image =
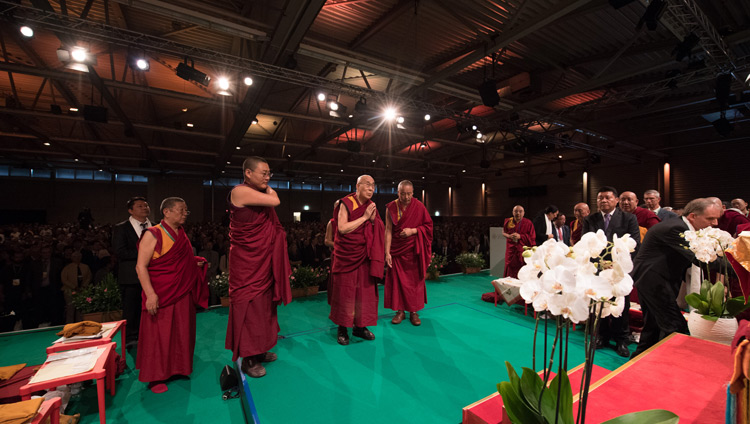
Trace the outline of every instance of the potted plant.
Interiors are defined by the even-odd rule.
[[[585,423],[587,403],[599,323],[607,316],[620,316],[624,306],[624,298],[632,289],[633,281],[628,274],[633,266],[630,254],[637,244],[627,235],[608,242],[603,230],[596,233],[586,233],[572,249],[563,243],[550,239],[540,246],[523,252],[526,265],[519,270],[517,283],[524,301],[533,305],[537,315],[531,359],[531,368],[524,368],[520,378],[510,363],[506,362],[509,379],[496,385],[502,397],[505,409],[512,423]],[[570,325],[585,322],[584,336],[585,359],[577,409],[573,410],[572,387],[567,375],[568,335]],[[612,419],[606,423],[646,422],[676,423],[679,419],[674,413],[662,410],[649,410],[628,414]],[[537,337],[540,331],[539,320],[543,312],[552,318],[543,325],[544,355],[541,360],[542,370],[536,373]],[[547,349],[547,322],[554,333],[551,349]],[[551,379],[553,370],[557,375]],[[612,257],[605,261],[603,257]]]
[[[75,308],[83,314],[83,320],[102,322],[116,321],[122,319],[122,304],[119,286],[116,279],[112,273],[108,273],[98,285],[90,285],[82,289],[72,293],[72,302]]]
[[[464,269],[464,273],[468,274],[477,273],[481,270],[484,265],[484,260],[483,256],[479,253],[472,253],[467,252],[459,254],[454,261]]]
[[[216,296],[220,298],[221,302],[221,306],[225,306],[225,307],[230,305],[229,296],[229,276],[227,272],[222,272],[221,274],[214,277],[209,283],[209,287],[212,293]]]
[[[447,257],[434,253],[432,253],[431,259],[427,269],[427,280],[439,280],[440,271],[447,263]]]
[[[308,266],[301,266],[293,268],[290,278],[290,282],[293,297],[302,297],[314,295],[318,293],[319,284],[327,280],[328,278],[328,269],[323,267],[316,268]]]
[[[703,279],[698,292],[688,294],[685,299],[692,309],[688,319],[688,327],[692,336],[725,344],[730,344],[738,327],[736,316],[750,307],[746,305],[744,296],[732,298],[730,289],[726,288],[724,283],[729,283],[730,271],[734,272],[729,265],[726,254],[735,242],[729,233],[716,228],[709,227],[696,231],[687,231],[682,235],[688,243],[688,247],[705,268],[705,276],[711,276],[711,263],[716,271],[717,281],[713,283],[707,279]]]

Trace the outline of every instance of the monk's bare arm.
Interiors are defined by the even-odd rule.
[[[332,249],[334,248],[334,240],[333,227],[333,223],[329,221],[326,228],[326,232],[325,237],[324,244],[328,247]]]
[[[387,209],[386,212],[385,237],[384,241],[385,259],[389,267],[392,267],[392,258],[390,254],[390,249],[392,241],[392,223],[390,215]]]
[[[231,201],[234,206],[238,207],[251,206],[274,207],[278,206],[280,203],[277,193],[270,187],[267,188],[265,193],[246,186],[238,186],[231,191]]]
[[[147,298],[146,303],[146,308],[151,315],[155,315],[158,308],[158,297],[153,288],[148,271],[148,266],[155,250],[157,239],[149,232],[145,232],[141,240],[139,245],[136,269],[137,274],[144,293],[145,293]]]
[[[375,204],[371,203],[367,208],[366,212],[359,218],[353,221],[348,221],[348,212],[347,208],[342,206],[339,211],[338,220],[338,230],[340,234],[347,234],[355,230],[360,227],[363,223],[370,219],[375,211]]]

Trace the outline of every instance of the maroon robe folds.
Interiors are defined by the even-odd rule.
[[[750,223],[750,220],[741,213],[734,209],[727,209],[722,216],[718,219],[718,228],[727,232],[734,237],[736,234],[738,225]]]
[[[161,252],[163,243],[161,228],[162,226],[174,240],[172,247],[161,256],[150,261],[148,271],[152,286],[158,298],[158,309],[156,315],[151,315],[146,309],[146,294],[142,294],[142,306],[136,367],[140,370],[139,380],[143,382],[163,381],[175,375],[188,375],[192,373],[193,357],[196,337],[195,306],[208,307],[208,288],[206,282],[207,263],[204,258],[193,256],[192,247],[185,231],[181,228],[178,235],[162,221],[160,225],[146,229],[157,239],[155,252]],[[205,262],[202,269],[197,266],[198,261]]]
[[[433,229],[433,222],[427,210],[419,200],[413,198],[409,204],[404,210],[399,199],[386,204],[386,212],[390,217],[392,224],[392,232],[390,252],[392,260],[392,267],[387,271],[386,276],[384,294],[384,306],[392,310],[416,312],[422,309],[427,301],[426,294],[425,277],[431,258],[431,249]],[[398,235],[406,228],[414,228],[418,231],[415,235],[403,238]]]
[[[581,240],[582,234],[583,222],[576,219],[570,224],[571,230],[571,246],[576,245],[574,244]]]
[[[384,262],[384,224],[377,213],[374,222],[367,221],[348,234],[335,233],[332,270],[333,284],[331,291],[331,310],[329,318],[339,326],[350,327],[354,326],[361,327],[377,325],[378,301],[377,279],[383,278]],[[354,193],[341,199],[339,206],[334,209],[334,219],[338,229],[338,214],[342,205],[348,210],[348,221],[353,221],[363,216],[371,200],[360,205]]]
[[[504,232],[508,234],[517,233],[521,235],[517,243],[508,238],[506,241],[506,247],[504,276],[507,277],[517,278],[519,269],[525,264],[522,254],[524,250],[524,246],[536,246],[535,239],[536,235],[532,221],[526,218],[522,218],[520,222],[516,223],[512,217],[506,219],[504,223]]]
[[[273,208],[256,206],[236,207],[229,201],[230,213],[229,291],[230,307],[225,347],[233,352],[233,360],[265,353],[276,345],[279,328],[277,317],[277,307],[281,302],[285,305],[291,301],[291,291],[289,280],[291,273],[287,250],[286,235]]]
[[[643,227],[647,230],[661,221],[654,212],[650,210],[641,207],[637,207],[633,213],[636,217],[638,222],[639,227]]]

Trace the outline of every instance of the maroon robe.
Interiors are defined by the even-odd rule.
[[[392,232],[390,252],[392,260],[392,267],[387,270],[384,293],[384,306],[392,310],[416,312],[422,309],[427,301],[426,294],[425,279],[426,271],[431,259],[431,249],[433,230],[433,222],[427,210],[419,200],[413,198],[409,205],[400,211],[401,202],[397,200],[386,204],[386,213],[390,216],[392,224]],[[415,235],[403,238],[398,235],[406,228],[414,228],[418,231]]]
[[[506,219],[504,223],[504,232],[508,234],[519,233],[521,236],[518,242],[513,242],[509,237],[506,241],[506,247],[504,277],[508,277],[517,278],[519,269],[525,264],[522,255],[524,250],[523,246],[535,246],[535,241],[536,235],[532,221],[526,218],[522,218],[520,222],[515,223],[512,217]]]
[[[377,280],[383,278],[384,262],[384,224],[377,213],[374,222],[367,221],[348,234],[335,233],[333,261],[332,267],[333,285],[331,292],[331,311],[329,317],[336,325],[347,327],[361,327],[377,325],[378,301]],[[338,212],[343,205],[348,212],[348,222],[353,221],[363,216],[371,200],[359,205],[355,193],[343,198],[334,210],[335,227],[338,228]]]
[[[230,213],[229,291],[230,307],[225,347],[233,352],[233,360],[265,353],[275,346],[280,329],[277,318],[277,307],[280,303],[287,304],[291,301],[291,290],[289,280],[291,273],[287,250],[286,235],[273,208],[256,206],[236,207],[229,201]]]
[[[650,210],[641,207],[637,207],[633,213],[636,217],[638,222],[639,227],[643,227],[647,230],[661,221],[654,212]]]
[[[750,223],[750,220],[741,213],[736,210],[732,209],[727,209],[722,216],[718,219],[718,228],[727,232],[734,237],[736,234],[738,225]]]
[[[576,245],[574,244],[581,240],[582,234],[583,222],[576,219],[570,224],[571,232],[571,246]]]
[[[175,375],[188,375],[192,373],[193,358],[196,335],[196,305],[207,308],[208,298],[208,287],[206,283],[207,264],[204,258],[193,256],[192,247],[184,229],[180,228],[178,235],[163,220],[161,224],[147,229],[157,240],[154,252],[161,252],[163,243],[160,226],[164,228],[174,240],[173,246],[163,255],[151,260],[148,266],[149,277],[153,288],[158,297],[158,309],[156,315],[151,315],[146,308],[146,294],[142,293],[142,306],[136,367],[140,370],[139,380],[143,382],[163,381]],[[204,261],[202,269],[197,266],[198,261]]]

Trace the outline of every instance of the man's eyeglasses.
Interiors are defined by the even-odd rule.
[[[190,215],[191,213],[192,212],[186,209],[173,209],[173,213],[174,212],[181,214]]]
[[[269,171],[262,171],[264,172],[259,172],[262,176],[264,178],[268,177],[269,179],[273,177],[273,172]],[[255,172],[257,171],[251,170],[251,172]]]

